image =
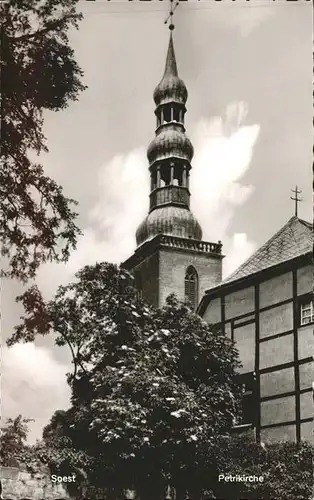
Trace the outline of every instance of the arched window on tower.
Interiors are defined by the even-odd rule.
[[[191,304],[194,311],[196,310],[198,303],[198,277],[197,272],[193,266],[189,266],[186,271],[185,278],[185,299]]]

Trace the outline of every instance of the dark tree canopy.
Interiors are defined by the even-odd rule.
[[[80,92],[85,88],[81,82],[82,72],[74,58],[74,53],[69,44],[68,34],[69,28],[77,28],[82,16],[76,10],[77,0],[10,0],[0,6],[1,26],[1,96],[2,114],[0,189],[0,223],[1,251],[8,264],[3,271],[3,275],[17,278],[25,282],[29,278],[34,277],[40,264],[47,261],[67,261],[71,248],[75,248],[76,241],[79,231],[75,223],[76,214],[73,210],[74,200],[67,198],[63,193],[62,187],[45,175],[41,164],[31,161],[31,156],[48,151],[43,131],[43,114],[45,110],[57,111],[66,108],[69,102],[77,100]]]
[[[38,302],[38,311],[31,310],[11,339],[10,343],[33,340],[38,333],[57,332],[56,344],[70,346],[75,366],[74,373],[68,378],[72,388],[72,407],[66,412],[55,415],[43,434],[46,444],[54,451],[55,463],[68,470],[71,460],[85,471],[91,484],[96,487],[129,487],[131,482],[137,489],[146,481],[152,487],[167,482],[170,478],[178,485],[189,482],[190,489],[200,482],[200,477],[206,468],[217,436],[228,435],[238,411],[239,390],[234,381],[235,370],[238,366],[237,352],[233,344],[226,336],[211,332],[210,326],[184,304],[171,297],[163,308],[155,309],[146,305],[132,287],[132,278],[127,272],[110,264],[100,263],[93,266],[87,266],[77,273],[75,281],[59,288],[54,298],[47,303]],[[36,318],[39,310],[45,319],[39,330]],[[24,304],[27,310],[27,295]]]

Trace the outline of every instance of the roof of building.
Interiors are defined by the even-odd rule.
[[[248,276],[252,274],[287,261],[312,251],[313,247],[313,232],[311,224],[295,216],[293,216],[289,221],[249,258],[234,272],[223,281],[221,285],[229,283]]]

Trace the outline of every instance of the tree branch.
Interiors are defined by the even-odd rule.
[[[80,361],[78,361],[79,350],[79,346],[75,355],[74,349],[71,343],[67,337],[67,335],[63,332],[56,330],[64,339],[70,349],[74,365],[74,369],[73,378],[76,378],[78,366],[80,366],[83,371],[86,374],[84,375],[89,375]]]
[[[8,37],[11,42],[16,43],[22,42],[26,40],[29,40],[33,38],[39,37],[45,34],[62,26],[63,23],[69,21],[72,17],[73,19],[73,14],[67,14],[62,18],[58,20],[54,21],[52,21],[49,23],[43,28],[32,33],[27,34],[16,37]]]

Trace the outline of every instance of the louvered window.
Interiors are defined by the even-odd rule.
[[[186,272],[185,279],[185,298],[191,305],[194,311],[196,308],[198,304],[198,278],[197,273],[194,267],[190,266],[187,270]]]

